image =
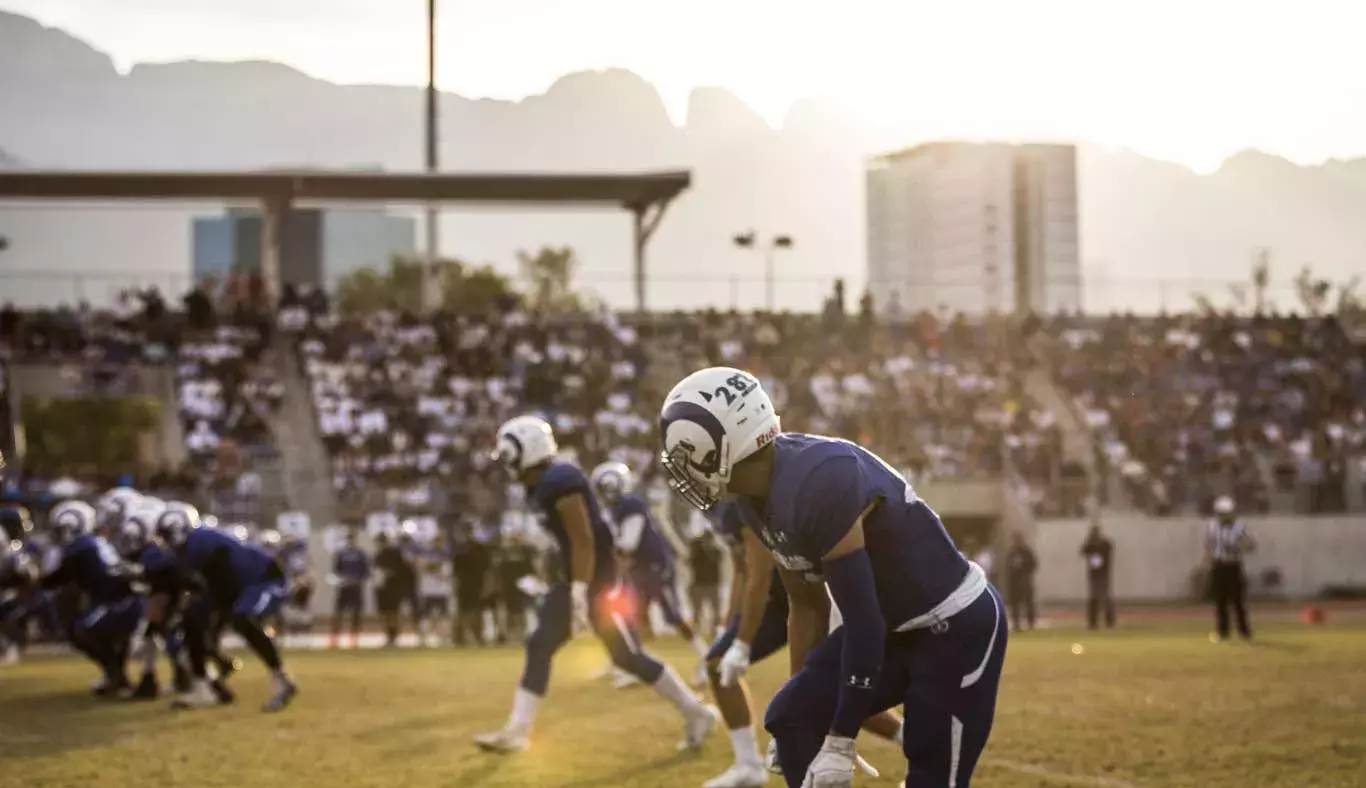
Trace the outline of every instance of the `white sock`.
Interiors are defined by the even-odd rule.
[[[703,707],[702,703],[671,666],[664,665],[662,673],[653,686],[656,692],[671,703],[687,717],[701,712]]]
[[[903,745],[904,741],[904,729],[905,723],[903,719],[899,725],[894,738],[895,743],[899,746]]]
[[[736,765],[762,766],[762,758],[759,752],[754,726],[750,725],[745,727],[731,730],[730,734]]]
[[[694,635],[691,644],[694,649],[699,656],[705,658],[705,657],[709,650],[708,644],[702,639],[700,635]]]
[[[512,712],[509,720],[508,727],[519,731],[525,734],[529,732],[535,720],[542,697],[535,694],[519,686],[515,692]]]

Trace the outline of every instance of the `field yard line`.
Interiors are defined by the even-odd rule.
[[[1094,786],[1105,788],[1139,788],[1136,785],[1119,779],[1070,774],[1056,771],[1040,765],[995,758],[991,758],[988,763],[1016,771],[1042,777],[1057,782],[1077,785]]]

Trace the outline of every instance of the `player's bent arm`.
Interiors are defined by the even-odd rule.
[[[853,739],[871,711],[877,682],[883,662],[886,639],[886,625],[879,604],[872,565],[864,544],[863,520],[875,504],[870,504],[840,541],[821,558],[830,591],[843,616],[844,637],[841,658],[841,678],[838,699],[830,730],[832,735]]]
[[[593,578],[595,569],[595,555],[590,518],[584,497],[581,493],[573,493],[559,498],[554,505],[564,527],[571,546],[571,578],[573,582],[590,583]]]
[[[824,591],[823,585],[806,581],[800,574],[781,568],[779,573],[789,598],[788,643],[791,675],[795,675],[803,666],[807,655],[829,632],[829,600]]]
[[[760,539],[749,528],[743,531],[744,549],[743,568],[738,570],[741,575],[733,586],[732,597],[738,599],[738,604],[731,605],[740,616],[737,639],[746,644],[752,644],[760,626],[767,606],[774,562],[772,557]]]

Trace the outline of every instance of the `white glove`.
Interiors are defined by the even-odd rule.
[[[591,623],[588,596],[587,584],[581,581],[574,581],[571,585],[571,598],[573,622],[580,631],[591,631],[592,627]]]
[[[719,679],[721,687],[729,687],[745,675],[750,664],[750,658],[751,650],[749,644],[736,639],[723,655],[719,664]]]
[[[848,788],[852,786],[856,760],[855,743],[854,739],[831,735],[827,735],[820,751],[809,767],[801,788]]]

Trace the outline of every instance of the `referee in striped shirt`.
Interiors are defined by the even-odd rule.
[[[1242,558],[1254,551],[1256,546],[1245,525],[1237,519],[1233,499],[1228,496],[1220,496],[1214,503],[1215,518],[1208,524],[1205,543],[1205,560],[1210,572],[1212,594],[1216,609],[1217,632],[1221,641],[1229,637],[1229,608],[1232,607],[1239,635],[1246,640],[1252,638],[1246,610],[1246,582]]]

